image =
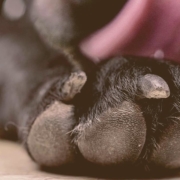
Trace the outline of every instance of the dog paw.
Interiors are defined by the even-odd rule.
[[[51,167],[58,166],[75,162],[78,152],[89,162],[96,164],[105,166],[114,165],[143,165],[143,167],[161,167],[171,169],[175,169],[180,167],[180,148],[179,143],[180,135],[179,131],[180,125],[179,121],[180,113],[180,100],[179,95],[180,83],[179,79],[180,73],[180,66],[169,63],[154,61],[148,62],[147,59],[135,58],[116,58],[102,64],[91,80],[87,82],[76,100],[75,106],[63,105],[56,101],[49,106],[42,114],[38,116],[31,128],[27,141],[28,150],[32,157],[38,164]],[[87,78],[78,78],[80,73],[75,73],[70,76],[66,82],[61,86],[64,93],[64,100],[71,99],[82,87]],[[161,66],[162,72],[158,70]]]
[[[178,144],[179,140],[179,135],[178,130],[180,125],[178,121],[179,107],[179,97],[178,92],[180,85],[178,78],[179,71],[177,65],[168,64],[168,63],[155,61],[150,63],[146,59],[122,58],[116,58],[104,63],[97,73],[97,77],[93,84],[95,86],[93,90],[88,92],[89,88],[82,92],[90,95],[89,99],[94,99],[87,108],[82,109],[82,105],[85,101],[77,107],[82,111],[79,120],[79,124],[74,130],[75,136],[76,134],[75,142],[85,159],[93,163],[101,165],[112,165],[117,164],[121,165],[139,163],[144,165],[142,166],[151,166],[151,164],[170,167],[175,168],[180,167],[178,161],[175,157],[179,154],[179,148]],[[162,72],[158,71],[161,66]],[[174,120],[172,120],[172,115],[174,116]]]

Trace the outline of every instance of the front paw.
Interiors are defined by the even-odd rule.
[[[122,58],[118,58],[105,63],[97,73],[97,79],[93,81],[94,89],[89,90],[89,84],[82,93],[86,94],[90,102],[88,107],[82,108],[82,104],[77,107],[81,111],[79,120],[79,124],[74,130],[76,137],[76,143],[84,158],[93,163],[101,165],[114,165],[137,164],[151,167],[156,166],[176,168],[180,167],[178,142],[180,137],[178,132],[179,126],[179,95],[178,95],[180,84],[178,79],[180,72],[178,65],[169,64],[166,62],[160,62],[153,60],[149,62],[144,58],[140,59],[134,58],[129,59]],[[162,71],[158,71],[161,67]],[[83,101],[84,104],[88,102]],[[174,115],[174,121],[172,118]]]

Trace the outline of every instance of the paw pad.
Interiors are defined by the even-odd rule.
[[[53,167],[54,166],[58,166],[71,163],[74,162],[75,158],[75,149],[72,143],[70,133],[73,128],[75,124],[73,116],[73,106],[63,104],[55,101],[54,103],[39,116],[37,118],[32,126],[28,137],[27,144],[28,149],[32,157],[37,163],[41,165]]]
[[[116,108],[109,109],[109,110],[103,113],[98,117],[94,119],[92,123],[88,125],[80,124],[80,126],[84,126],[84,129],[79,131],[78,137],[76,141],[80,151],[87,160],[94,163],[104,165],[108,165],[128,163],[132,163],[136,161],[140,154],[145,142],[146,134],[146,127],[144,119],[140,110],[137,105],[125,101],[122,105]],[[76,127],[77,131],[83,127]]]

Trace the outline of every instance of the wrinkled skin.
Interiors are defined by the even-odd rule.
[[[69,164],[76,163],[79,157],[83,158],[88,162],[103,166],[120,165],[138,165],[142,167],[148,166],[153,169],[154,166],[170,169],[175,169],[180,167],[179,141],[180,137],[179,128],[179,112],[180,66],[167,61],[157,61],[149,58],[135,57],[128,56],[111,59],[99,65],[91,72],[82,73],[81,68],[75,66],[71,59],[62,52],[69,53],[68,48],[76,49],[77,42],[86,35],[95,29],[100,27],[109,21],[103,22],[101,18],[94,27],[89,25],[93,29],[89,28],[82,31],[84,27],[79,26],[74,19],[69,19],[70,15],[78,10],[87,6],[80,1],[73,12],[71,6],[76,6],[70,1],[59,1],[63,3],[56,7],[62,9],[61,5],[67,3],[70,14],[65,14],[65,19],[70,22],[69,29],[74,31],[66,31],[67,35],[63,35],[64,29],[69,28],[63,26],[59,26],[60,30],[57,34],[51,31],[55,22],[59,21],[55,19],[48,24],[47,19],[39,14],[41,11],[33,3],[38,2],[34,0],[30,2],[26,0],[29,8],[25,17],[15,22],[11,22],[1,16],[0,23],[0,33],[1,33],[0,44],[1,63],[0,70],[0,96],[1,100],[0,107],[0,122],[2,127],[11,122],[16,125],[20,137],[30,155],[39,165],[47,167],[58,167]],[[109,18],[112,18],[113,14],[109,14]],[[80,18],[80,24],[84,20]],[[60,23],[65,22],[62,18]],[[42,23],[37,23],[39,19]],[[44,28],[44,25],[50,26]],[[46,0],[39,1],[40,3]],[[100,0],[96,3],[101,3]]]

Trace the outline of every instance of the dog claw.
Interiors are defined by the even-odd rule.
[[[139,82],[139,86],[143,94],[143,96],[150,99],[151,98],[159,99],[164,98],[168,98],[170,95],[170,90],[168,85],[165,81],[164,79],[163,79],[159,76],[151,74],[146,74],[146,75],[140,78]]]

